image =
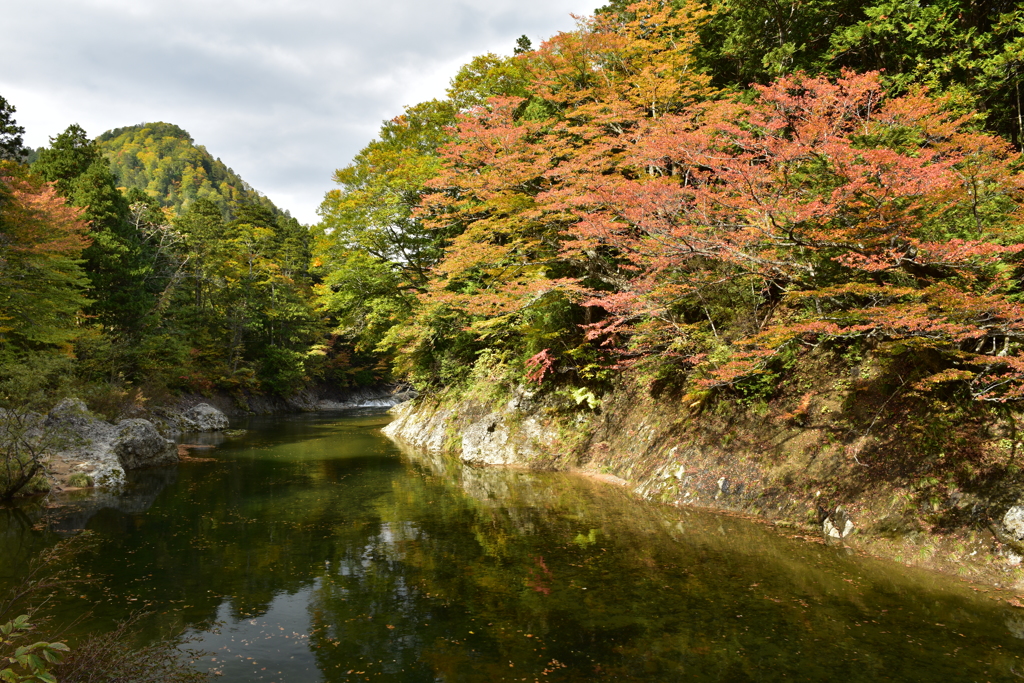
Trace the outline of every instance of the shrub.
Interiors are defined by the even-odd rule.
[[[72,487],[81,488],[85,488],[92,487],[94,483],[91,477],[90,477],[84,473],[75,473],[70,476],[68,480],[68,485]]]
[[[115,681],[119,683],[198,683],[209,679],[209,674],[195,670],[190,662],[201,653],[178,650],[179,640],[174,638],[165,638],[152,645],[138,647],[134,635],[145,613],[138,613],[109,632],[90,636],[79,642],[71,652],[52,670],[61,683],[106,683]]]

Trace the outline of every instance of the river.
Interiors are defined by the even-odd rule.
[[[796,538],[739,518],[639,502],[619,487],[565,474],[463,467],[447,459],[400,449],[379,432],[389,418],[376,411],[253,420],[246,435],[207,438],[211,448],[192,452],[208,460],[137,472],[123,495],[87,493],[68,498],[71,505],[51,510],[37,504],[1,511],[0,569],[10,582],[36,553],[66,537],[85,538],[76,562],[80,575],[100,579],[51,604],[55,618],[68,620],[89,611],[88,629],[104,628],[140,609],[150,613],[139,625],[140,640],[185,629],[208,654],[198,662],[225,682],[446,681],[988,681],[1024,679],[1024,610],[1006,604],[1012,593],[979,591],[954,578],[938,576]]]

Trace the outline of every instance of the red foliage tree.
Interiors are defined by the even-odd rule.
[[[875,340],[933,352],[946,360],[925,382],[967,381],[975,399],[997,401],[1024,399],[1024,363],[1017,352],[1024,328],[1024,310],[1015,300],[1022,180],[1012,148],[923,91],[889,98],[876,75],[847,73],[835,80],[796,75],[753,90],[746,98],[724,98],[691,68],[690,53],[706,14],[694,4],[671,10],[667,3],[643,1],[624,14],[600,15],[523,57],[532,76],[529,98],[494,98],[462,116],[420,214],[427,225],[454,236],[435,272],[420,320],[453,310],[481,337],[513,338],[525,328],[523,313],[569,297],[604,319],[588,326],[589,337],[630,356],[675,355],[691,365],[706,385],[728,385],[760,373],[786,348],[829,340]],[[550,330],[527,349],[531,353],[553,346]]]
[[[529,97],[496,97],[460,116],[453,142],[443,149],[444,168],[433,182],[419,214],[428,226],[454,236],[434,274],[431,290],[424,298],[429,316],[440,306],[476,318],[472,324],[489,335],[498,327],[511,332],[525,310],[540,308],[577,288],[577,278],[588,266],[564,258],[560,245],[575,221],[574,203],[563,201],[562,188],[575,186],[582,174],[597,175],[614,171],[623,158],[622,141],[641,128],[642,121],[682,110],[710,93],[709,78],[692,69],[691,50],[708,13],[695,2],[673,9],[670,4],[650,0],[632,5],[627,15],[611,13],[580,21],[579,30],[558,35],[536,51],[519,57],[530,76]]]
[[[708,102],[650,122],[630,146],[626,158],[635,172],[590,176],[573,190],[581,210],[566,252],[569,257],[601,249],[613,249],[622,284],[613,291],[594,291],[588,304],[601,306],[614,315],[592,330],[593,335],[627,331],[635,339],[634,353],[673,348],[705,371],[707,384],[729,383],[760,371],[768,360],[789,344],[833,338],[873,338],[932,348],[950,357],[949,367],[930,381],[967,380],[976,398],[999,401],[1024,397],[1024,370],[1015,345],[1024,333],[1024,310],[1011,299],[1013,256],[1018,252],[1021,176],[1012,170],[1017,157],[1003,140],[973,130],[969,120],[945,115],[942,101],[922,93],[887,99],[875,74],[846,74],[836,81],[797,75],[757,89],[754,103]],[[730,296],[734,323],[724,339],[703,302]]]

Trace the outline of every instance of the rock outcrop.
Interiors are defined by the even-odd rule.
[[[396,417],[384,430],[385,434],[433,452],[443,452],[453,445],[448,441],[456,441],[458,454],[464,462],[485,465],[530,465],[556,447],[557,435],[540,414],[539,405],[533,405],[532,394],[520,388],[496,410],[481,403],[463,404],[449,407],[437,405],[434,410],[424,411],[422,405],[403,402],[390,410]]]
[[[391,407],[410,400],[417,396],[417,392],[407,385],[383,385],[385,386],[364,387],[347,390],[342,394],[328,398],[311,398],[301,409],[305,411],[336,410],[345,410],[357,408],[374,408]],[[292,398],[291,402],[296,402],[297,398]]]
[[[150,421],[139,419],[125,419],[115,425],[99,419],[90,413],[84,403],[78,399],[64,399],[51,410],[44,423],[46,428],[62,434],[65,438],[65,448],[53,456],[51,467],[58,477],[66,479],[75,474],[85,474],[95,486],[115,487],[124,483],[125,471],[159,465],[171,464],[178,461],[177,450],[173,442],[161,436]]]
[[[893,395],[891,367],[876,360],[860,360],[842,377],[834,354],[809,354],[772,396],[755,403],[695,391],[685,393],[670,381],[663,386],[638,369],[625,374],[601,397],[562,387],[534,388],[482,383],[422,397],[391,409],[394,419],[383,432],[407,444],[476,464],[513,465],[522,468],[580,471],[590,476],[615,476],[641,498],[670,504],[716,509],[755,516],[779,526],[874,554],[959,574],[966,565],[975,577],[1024,589],[1024,474],[1012,466],[1012,450],[982,478],[972,468],[954,464],[970,462],[981,452],[1004,453],[1022,419],[1008,425],[989,418],[958,425],[937,413],[923,412],[913,417],[929,437],[909,437],[901,417],[886,417],[884,409]],[[937,486],[907,487],[927,471],[949,477]],[[976,444],[962,452],[953,451],[962,443]]]
[[[1013,539],[1019,541],[1024,540],[1024,507],[1018,505],[1014,505],[1007,510],[1003,517],[1002,522],[1004,528]]]

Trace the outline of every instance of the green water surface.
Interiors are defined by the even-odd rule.
[[[103,578],[51,606],[59,619],[91,611],[86,628],[102,629],[142,608],[152,613],[139,626],[140,640],[186,628],[210,654],[199,661],[226,682],[403,681],[1006,681],[1024,679],[1024,612],[958,582],[788,537],[744,520],[638,502],[620,488],[570,475],[460,466],[445,458],[401,450],[379,432],[388,416],[367,413],[312,415],[252,422],[244,437],[210,439],[211,448],[193,453],[213,460],[138,472],[123,495],[88,494],[62,510],[22,509],[0,511],[0,567],[12,581],[36,552],[85,528],[93,540],[77,560],[80,574]]]

